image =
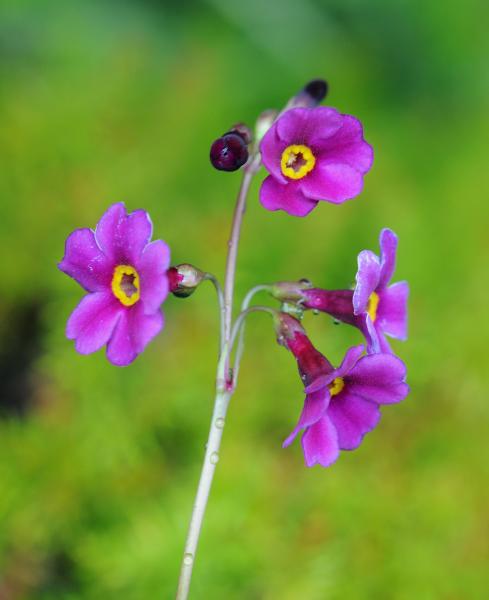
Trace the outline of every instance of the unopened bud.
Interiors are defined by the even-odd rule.
[[[243,139],[247,145],[251,143],[252,139],[252,132],[250,128],[246,124],[242,123],[237,123],[230,129],[228,133],[236,133],[240,135]]]
[[[206,278],[206,274],[199,269],[189,264],[181,264],[174,267],[172,267],[167,271],[167,275],[169,282],[170,290],[175,296],[183,298],[190,296],[195,291],[202,281]]]
[[[237,170],[247,162],[249,156],[248,149],[248,145],[251,140],[251,132],[247,126],[241,123],[236,125],[229,131],[213,142],[210,151],[210,160],[213,166],[219,170],[232,172]]]
[[[313,108],[319,105],[323,101],[327,94],[328,90],[328,85],[326,81],[322,79],[315,79],[306,84],[302,90],[295,96],[291,99],[287,105],[287,109],[302,107]]]

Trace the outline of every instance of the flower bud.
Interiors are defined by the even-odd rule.
[[[326,81],[322,79],[315,79],[306,84],[302,90],[295,96],[291,99],[287,105],[287,109],[302,107],[313,108],[319,105],[323,101],[327,94],[328,90],[328,85]]]
[[[213,142],[210,151],[210,160],[215,169],[232,172],[237,170],[247,162],[249,154],[247,147],[251,140],[251,132],[247,126],[243,124],[237,124],[229,131]]]
[[[309,97],[312,106],[316,106],[322,102],[326,96],[328,92],[328,84],[325,80],[321,79],[316,79],[311,81],[303,88],[302,93],[303,94]]]
[[[171,293],[178,297],[185,298],[192,294],[206,277],[205,273],[199,269],[189,264],[181,264],[170,268],[167,273]]]
[[[236,133],[240,135],[248,146],[252,142],[252,133],[249,127],[243,123],[237,123],[230,129],[229,133]]]

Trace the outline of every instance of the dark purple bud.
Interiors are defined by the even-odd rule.
[[[296,108],[300,107],[313,108],[319,105],[324,98],[325,98],[328,91],[328,85],[326,81],[321,79],[316,79],[307,83],[303,89],[288,102],[286,109]]]
[[[252,133],[249,127],[243,123],[239,123],[235,125],[229,130],[229,133],[236,133],[240,135],[248,146],[252,140]]]
[[[232,172],[237,170],[247,162],[248,158],[248,152],[247,143],[244,137],[236,131],[230,131],[222,136],[213,143],[210,150],[210,159],[213,166],[219,170]]]
[[[328,85],[326,81],[322,79],[316,79],[311,81],[303,88],[303,92],[307,94],[316,105],[322,102],[326,96],[328,92]]]

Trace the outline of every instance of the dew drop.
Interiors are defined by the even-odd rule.
[[[210,461],[213,465],[217,464],[219,460],[219,456],[217,452],[213,452],[210,456]]]
[[[320,314],[320,311],[317,309],[313,309],[313,311],[312,311],[315,316],[316,314],[316,316]]]
[[[217,418],[215,422],[215,426],[219,429],[223,429],[225,424],[225,423],[224,419],[219,417],[220,418]]]
[[[193,561],[193,555],[190,553],[186,553],[184,554],[183,563],[187,566],[188,566],[192,565]]]

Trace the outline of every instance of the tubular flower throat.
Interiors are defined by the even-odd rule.
[[[377,317],[377,312],[380,298],[376,292],[372,292],[369,298],[367,303],[367,307],[366,311],[374,324]]]
[[[294,145],[289,146],[283,151],[281,159],[281,172],[287,177],[291,179],[298,180],[304,177],[313,170],[316,162],[316,158],[310,148],[304,145]]]
[[[328,387],[331,397],[338,395],[343,389],[345,385],[344,380],[342,377],[338,377],[333,380],[333,381]]]
[[[112,291],[115,297],[125,306],[131,306],[140,300],[140,282],[138,273],[134,267],[127,265],[118,265],[114,270],[111,286]]]

